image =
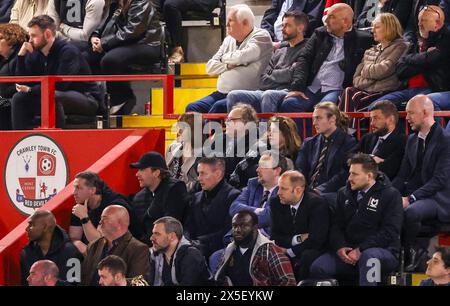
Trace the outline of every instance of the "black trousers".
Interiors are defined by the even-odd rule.
[[[56,111],[56,127],[65,128],[65,115],[68,114],[78,115],[95,116],[97,112],[99,102],[90,94],[85,94],[75,91],[55,91]],[[19,130],[34,128],[40,123],[35,122],[35,117],[41,114],[40,96],[30,93],[19,92],[13,95],[11,107],[12,119],[12,129]]]
[[[183,41],[182,18],[183,13],[189,11],[210,12],[217,6],[218,0],[161,0],[161,5],[164,19],[171,38],[173,47],[181,46]]]
[[[299,257],[290,258],[294,271],[294,272],[297,282],[307,279],[309,276],[310,268],[312,264],[322,253],[322,252],[312,249],[308,249],[310,250],[304,250]]]
[[[142,65],[144,66],[151,65],[158,61],[160,56],[160,47],[155,45],[155,47],[144,44],[134,44],[132,45],[122,46],[115,48],[103,53],[94,52],[90,49],[82,54],[89,63],[92,70],[93,74],[102,74],[113,75],[128,74],[132,72],[130,68],[131,65]],[[135,99],[135,98],[129,81],[123,82],[107,82],[107,89],[111,96],[111,105],[118,105],[130,99]]]

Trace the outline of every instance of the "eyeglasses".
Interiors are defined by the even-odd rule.
[[[441,19],[441,15],[440,12],[431,6],[426,5],[420,10],[421,12],[424,11],[429,10],[433,12],[438,14],[438,18]]]

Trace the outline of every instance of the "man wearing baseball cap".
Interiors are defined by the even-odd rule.
[[[171,216],[183,223],[185,214],[189,199],[185,183],[170,176],[164,157],[158,152],[151,151],[142,155],[138,162],[131,163],[129,167],[137,169],[136,176],[142,189],[134,197],[132,204],[136,212],[138,224],[141,224],[144,233],[142,237],[138,237],[143,243],[151,244],[150,239],[154,221],[165,216]]]

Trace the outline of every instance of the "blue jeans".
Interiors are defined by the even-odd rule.
[[[327,101],[336,103],[342,91],[343,90],[334,90],[322,93],[321,91],[314,93],[307,89],[304,94],[308,97],[308,100],[304,99],[300,97],[290,97],[281,102],[281,105],[278,111],[282,113],[307,112],[312,112],[316,104]],[[307,135],[311,135],[311,122],[312,121],[308,120],[306,126],[306,135],[304,135],[303,128],[303,119],[295,119],[300,136],[304,139]]]
[[[450,110],[450,91],[446,91],[448,92],[440,92],[432,93],[427,95],[433,102],[435,111],[443,111]]]
[[[374,105],[379,101],[387,100],[392,102],[392,103],[396,105],[397,109],[400,111],[404,111],[406,106],[406,104],[410,99],[419,94],[428,94],[432,92],[431,89],[427,88],[412,88],[410,89],[406,89],[389,93],[377,99],[369,105],[368,109],[369,111],[373,109]]]
[[[378,259],[380,264],[381,271],[379,271],[381,279],[384,274],[392,272],[398,266],[398,260],[389,250],[381,248],[370,248],[363,251],[359,260],[355,266],[345,263],[338,257],[336,253],[326,253],[324,254],[314,261],[310,269],[310,278],[317,279],[341,278],[350,279],[356,279],[359,272],[359,285],[364,286],[377,286],[377,281],[371,281],[368,276],[372,275],[371,270],[373,266],[369,260],[372,259]]]
[[[186,110],[186,112],[193,112],[206,113],[214,111],[219,110],[221,105],[214,107],[216,103],[221,103],[226,106],[226,100],[227,94],[221,93],[217,91],[216,91],[203,98],[193,102],[187,105]],[[225,109],[224,113],[225,111],[226,113],[226,107]]]
[[[277,112],[279,105],[283,99],[287,94],[287,90],[268,90],[264,91],[260,90],[253,91],[243,90],[233,90],[228,94],[227,99],[227,111],[230,112],[233,106],[239,103],[243,103],[251,105],[257,112],[270,113]]]

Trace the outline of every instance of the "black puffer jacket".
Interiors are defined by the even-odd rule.
[[[100,37],[102,47],[106,52],[116,47],[133,44],[146,44],[152,46],[159,46],[161,42],[161,27],[154,8],[150,1],[146,0],[132,0],[129,8],[125,11],[119,8],[114,10],[113,6],[110,8],[112,13],[101,27],[94,31],[91,37]]]
[[[352,191],[349,184],[339,190],[337,200],[337,208],[334,216],[333,216],[329,239],[332,249],[336,251],[343,247],[359,247],[361,251],[370,248],[376,247],[389,249],[395,253],[400,248],[400,235],[403,219],[403,214],[402,199],[400,193],[392,186],[390,181],[383,173],[379,173],[375,185],[367,192],[359,203],[357,201],[357,191]]]
[[[333,46],[333,37],[327,31],[325,27],[319,27],[313,34],[301,51],[298,59],[298,63],[295,67],[293,75],[293,81],[290,87],[290,91],[300,91],[304,92],[308,86],[312,83],[315,77],[331,51]],[[353,29],[345,33],[344,38],[344,50],[345,58],[340,64],[341,69],[344,71],[345,75],[343,87],[352,86],[353,76],[357,66],[361,61],[365,51],[373,44],[373,40],[371,34],[363,31]]]
[[[420,74],[423,74],[426,80],[434,92],[446,91],[450,90],[450,55],[450,33],[445,26],[436,32],[430,32],[429,37],[426,42],[426,49],[430,51],[419,52],[419,45],[417,40],[412,47],[410,53],[400,58],[396,68],[400,80],[406,81],[413,76]],[[430,48],[435,48],[431,50]]]

